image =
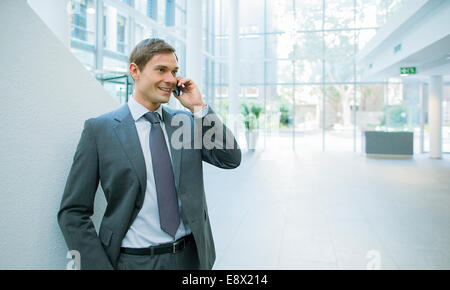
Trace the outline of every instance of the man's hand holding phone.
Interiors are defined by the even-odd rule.
[[[186,79],[180,76],[177,79],[177,85],[182,94],[177,95],[175,87],[174,90],[174,95],[181,103],[185,107],[190,110],[193,114],[198,112],[206,105],[203,101],[201,94],[198,88],[194,82],[190,79]]]

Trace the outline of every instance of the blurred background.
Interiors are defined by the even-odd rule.
[[[150,37],[162,38],[176,48],[180,66],[179,75],[191,78],[199,85],[204,99],[235,134],[243,153],[242,166],[229,172],[204,164],[205,188],[217,255],[215,269],[450,269],[450,261],[450,51],[450,1],[437,0],[1,0],[0,5],[0,62],[0,124],[2,135],[0,139],[0,205],[0,269],[65,269],[71,260],[56,221],[56,214],[84,121],[115,109],[127,102],[133,92],[133,82],[128,73],[128,56],[137,42]],[[94,224],[97,228],[104,212],[106,202],[100,185],[95,202]],[[184,109],[173,97],[166,106]]]
[[[397,60],[397,70],[369,76],[364,75],[370,62],[363,57],[376,50],[387,49],[390,32],[378,46],[364,49],[382,27],[396,14],[408,9],[405,0],[329,0],[325,1],[291,0],[276,0],[247,1],[204,0],[193,3],[197,10],[201,9],[201,19],[196,20],[201,26],[201,55],[198,64],[201,68],[201,89],[205,98],[225,120],[229,112],[230,88],[236,90],[239,104],[252,103],[262,108],[255,125],[260,132],[256,146],[261,149],[272,146],[284,146],[288,149],[300,148],[315,151],[364,152],[363,133],[367,129],[391,131],[414,131],[414,152],[422,153],[430,151],[427,101],[430,72],[420,67],[415,75],[401,76],[400,67],[423,65],[424,60],[409,64],[405,56]],[[121,78],[113,79],[108,72],[127,73],[127,57],[136,43],[147,37],[162,37],[177,49],[181,67],[180,75],[186,74],[186,52],[189,40],[187,36],[188,19],[186,0],[128,0],[118,1],[86,0],[70,0],[69,4],[70,30],[70,50],[80,61],[99,78],[104,79],[103,86],[120,102],[125,102],[132,91]],[[450,87],[444,76],[442,102],[442,150],[450,153],[450,109],[448,103]],[[229,74],[238,74],[237,84],[230,84]],[[230,44],[238,52],[236,57],[230,61]],[[402,47],[399,40],[400,48],[412,53],[412,47]],[[443,49],[442,54],[449,57],[448,47]],[[237,33],[237,40],[232,41],[232,33]],[[237,31],[232,31],[233,25],[237,26]],[[422,25],[418,18],[415,25]],[[393,64],[382,63],[387,67]]]

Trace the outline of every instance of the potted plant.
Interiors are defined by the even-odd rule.
[[[241,107],[241,111],[244,118],[244,123],[246,130],[245,134],[247,143],[248,151],[255,151],[257,139],[258,139],[259,117],[262,111],[262,107],[258,104],[252,103],[251,104],[243,103]]]

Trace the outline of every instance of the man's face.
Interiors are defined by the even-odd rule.
[[[132,75],[135,80],[135,84],[137,95],[143,98],[145,102],[150,102],[154,104],[161,103],[167,103],[169,100],[173,89],[177,83],[176,75],[178,70],[178,66],[176,58],[173,53],[162,53],[160,54],[155,54],[146,64],[142,71],[139,70],[136,65],[136,73]]]

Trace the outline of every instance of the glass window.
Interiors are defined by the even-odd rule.
[[[348,152],[353,151],[354,141],[354,117],[353,110],[355,109],[354,102],[354,85],[326,85],[325,90],[326,95],[325,102],[325,143],[326,151],[331,152],[337,152],[335,151],[343,152],[347,151]]]
[[[185,1],[185,0],[176,0],[175,5],[175,20],[174,18],[175,23],[175,27],[179,28],[179,34],[183,37],[185,37],[186,14]]]
[[[144,39],[144,26],[137,23],[135,23],[135,45],[140,42],[140,41]]]
[[[186,8],[186,0],[175,0],[176,6],[178,6],[180,9],[185,10]]]
[[[355,28],[355,13],[354,0],[326,0],[325,2],[326,6],[325,11],[325,29],[348,28]]]
[[[398,105],[402,103],[403,101],[403,87],[401,83],[401,80],[396,78],[389,78],[389,83],[387,87],[387,91],[388,103],[390,105]]]
[[[228,57],[229,49],[229,41],[228,37],[217,37],[216,35],[215,40],[215,55],[218,57]],[[241,47],[241,49],[245,51],[246,49],[247,48]]]
[[[145,15],[146,15],[147,7],[147,0],[135,0],[135,6],[134,6],[136,10]]]
[[[241,33],[251,33],[260,32],[264,31],[264,1],[239,1],[239,24]]]
[[[355,31],[340,31],[338,32],[325,32],[324,36],[325,46],[325,54],[327,58],[331,56],[355,56]]]
[[[325,82],[346,82],[353,81],[355,76],[354,69],[354,59],[350,57],[330,57],[325,60],[325,64],[324,66],[325,70],[324,74]]]
[[[228,17],[229,12],[228,11],[228,7],[229,1],[223,0],[217,0],[215,4],[215,31],[216,37],[222,37],[223,34],[227,34],[229,32]]]
[[[295,41],[293,45],[293,52],[292,57],[299,59],[314,59],[323,58],[323,37],[321,32],[309,32],[305,33],[295,33]]]
[[[318,152],[322,151],[322,132],[321,128],[322,108],[322,86],[318,85],[300,85],[295,87],[295,147],[308,152]]]
[[[266,66],[267,74],[267,82],[271,84],[286,83],[292,84],[294,79],[294,70],[293,61],[287,60],[280,60],[276,61],[271,61],[267,62],[267,68]]]
[[[296,136],[295,142],[302,140],[303,145],[322,149],[322,141],[325,136],[326,148],[336,151],[348,151],[359,150],[362,140],[358,130],[358,118],[385,118],[370,124],[377,126],[383,125],[388,128],[390,110],[412,101],[413,94],[405,93],[399,80],[390,80],[388,85],[359,84],[360,73],[363,69],[356,66],[356,54],[367,45],[376,33],[377,29],[407,1],[401,0],[274,0],[272,1],[239,1],[240,13],[240,47],[241,85],[245,88],[249,86],[261,87],[259,92],[266,102],[267,116],[266,130],[280,129],[280,114],[284,114],[282,125],[306,138],[305,132],[316,134],[310,143]],[[214,84],[227,84],[228,40],[230,29],[229,1],[218,0],[213,3],[215,8],[214,21],[215,28],[214,51],[215,59]],[[406,114],[408,122],[414,126],[417,112],[407,107]],[[326,124],[322,124],[325,113]],[[283,112],[279,111],[282,102]],[[408,101],[403,100],[409,94]],[[215,102],[225,106],[224,102]],[[322,137],[322,128],[326,133]],[[337,146],[330,147],[336,141]],[[325,95],[326,103],[322,104]],[[364,111],[359,114],[359,108]]]
[[[173,45],[176,51],[176,52],[178,59],[179,70],[178,75],[185,75],[186,71],[185,72],[186,66],[186,47],[184,43],[180,41],[176,40]]]
[[[356,6],[356,26],[361,28],[372,27],[377,27],[385,22],[385,10],[381,7],[377,5],[377,0],[358,0]]]
[[[324,32],[325,52],[325,82],[342,82],[353,81],[355,77],[354,69],[355,69],[354,65],[355,61],[354,57],[355,53],[354,32],[352,31],[341,31],[337,32]]]
[[[224,86],[216,86],[215,92],[216,90],[216,96],[219,97],[228,97],[228,87]]]
[[[266,1],[267,5],[266,9],[267,13],[267,32],[296,31],[299,27],[296,21],[295,15],[293,9],[293,0],[279,0],[277,1]],[[254,1],[257,2],[265,2],[263,1]]]
[[[356,110],[356,125],[357,129],[356,136],[356,152],[365,152],[364,145],[364,131],[372,131],[385,130],[385,112],[386,108],[385,103],[385,89],[386,85],[382,84],[375,84],[371,85],[357,85],[356,88],[357,99]]]
[[[166,0],[155,0],[153,1],[157,1],[157,22],[162,25],[165,25],[166,15]]]
[[[389,131],[399,131],[408,130],[408,114],[407,101],[404,97],[403,86],[401,83],[389,83],[387,86],[387,96],[388,102],[386,105],[386,117],[384,121],[385,125]],[[393,78],[392,81],[396,81]]]
[[[243,84],[264,84],[264,63],[262,62],[241,62],[239,66],[240,76],[240,83]]]
[[[257,87],[246,87],[244,92],[245,96],[251,97],[255,97],[259,96],[259,88]]]
[[[77,41],[79,41],[94,45],[95,43],[95,29],[96,25],[95,10],[95,4],[93,0],[72,0],[71,3],[71,38]]]
[[[293,58],[294,54],[293,48],[294,42],[292,38],[288,35],[284,33],[278,34],[272,34],[266,35],[267,46],[266,51],[267,49],[267,58],[273,58],[286,59]]]
[[[215,112],[219,115],[222,120],[222,121],[226,123],[228,111],[228,105],[229,101],[228,100],[228,87],[227,87],[221,86],[223,87],[216,87],[216,93],[214,101],[214,108]]]
[[[450,86],[448,85],[444,85],[443,88],[443,97],[442,110],[443,114],[442,141],[442,152],[450,153]]]
[[[307,30],[318,30],[322,29],[322,21],[323,9],[321,1],[311,0],[295,0],[295,8],[297,29],[302,31]]]
[[[264,58],[264,39],[263,35],[256,35],[250,38],[241,38],[239,43],[240,47],[240,58],[244,60],[258,60],[262,62]]]
[[[128,53],[127,50],[127,20],[125,16],[118,13],[118,10],[112,6],[106,5],[104,8],[104,24],[106,24],[104,27],[104,48],[111,51],[118,52],[124,54]]]
[[[125,16],[117,15],[117,51],[121,53],[126,53],[127,44],[126,35],[126,28],[127,20]]]
[[[146,15],[150,18],[154,20],[157,20],[158,16],[158,0],[147,0],[147,4]]]
[[[165,25],[168,26],[174,26],[175,24],[175,0],[166,0],[166,6],[165,21]]]
[[[71,51],[84,66],[91,70],[95,68],[95,57],[93,52],[83,50],[74,48],[72,46]]]
[[[108,36],[107,38],[108,33],[107,33],[110,29],[109,30],[108,15],[108,8],[104,6],[103,8],[103,12],[104,11],[102,20],[103,22],[103,28],[102,35],[103,43],[103,47],[106,48],[109,46],[108,40]]]
[[[105,56],[103,59],[103,67],[105,71],[123,72],[127,72],[128,70],[128,63],[112,58],[108,57]]]
[[[123,0],[121,1],[128,5],[132,7],[135,7],[135,0]]]
[[[323,61],[320,59],[313,60],[307,59],[300,59],[295,61],[295,83],[316,83],[322,81],[322,69],[323,71],[322,65]]]
[[[216,85],[228,84],[228,64],[220,63],[216,63],[215,68],[215,77]]]

